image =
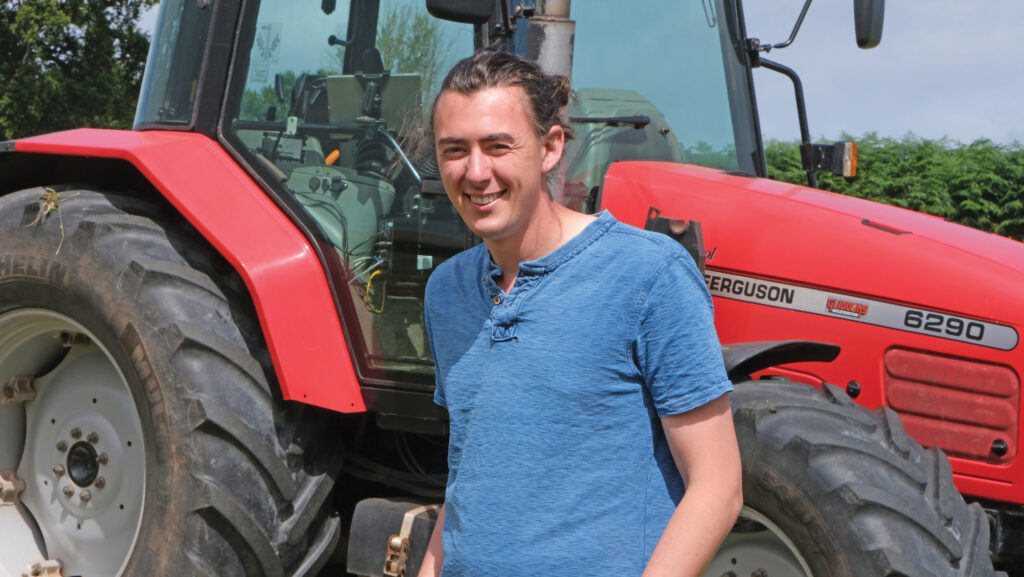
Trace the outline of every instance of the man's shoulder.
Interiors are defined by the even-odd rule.
[[[617,220],[609,230],[610,236],[616,237],[622,242],[634,242],[646,246],[671,252],[680,247],[676,241],[664,234],[643,229],[637,227]]]
[[[636,266],[641,266],[645,265],[658,268],[671,261],[678,259],[692,262],[692,258],[683,246],[675,240],[664,234],[646,230],[624,223],[616,221],[605,236],[604,250],[614,253],[619,257],[627,259]]]

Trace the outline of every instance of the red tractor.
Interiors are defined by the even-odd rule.
[[[133,131],[76,130],[0,144],[0,576],[13,575],[414,575],[446,484],[446,414],[432,403],[433,364],[422,321],[423,286],[434,266],[474,243],[444,195],[423,133],[432,95],[448,65],[481,45],[515,51],[573,78],[579,94],[570,113],[579,133],[566,167],[565,203],[585,212],[608,210],[622,221],[675,235],[703,262],[728,369],[738,388],[731,398],[744,458],[745,508],[706,575],[992,575],[992,564],[1019,572],[1024,538],[1024,462],[1018,459],[1020,442],[1024,245],[920,214],[767,179],[751,74],[758,66],[796,75],[762,56],[766,46],[746,36],[740,0],[665,2],[576,2],[568,0],[427,0],[163,0]],[[844,147],[807,143],[802,148],[807,169],[842,169],[853,160]],[[879,41],[882,1],[856,0],[858,40],[867,46]]]

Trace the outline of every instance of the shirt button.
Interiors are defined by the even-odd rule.
[[[501,304],[501,297],[499,296],[494,296],[492,300],[493,300],[494,305],[498,305]]]

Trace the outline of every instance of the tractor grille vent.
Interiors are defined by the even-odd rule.
[[[1018,448],[1018,417],[1020,394],[1020,378],[1008,367],[895,348],[886,352],[884,360],[885,370],[884,382],[888,406],[901,414],[906,431],[924,446],[937,446],[951,456],[996,463],[1008,463],[1015,458]]]

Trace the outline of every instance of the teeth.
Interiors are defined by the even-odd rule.
[[[470,200],[475,204],[480,205],[484,205],[494,201],[499,197],[499,193],[492,193],[494,194],[480,195],[470,195]]]

